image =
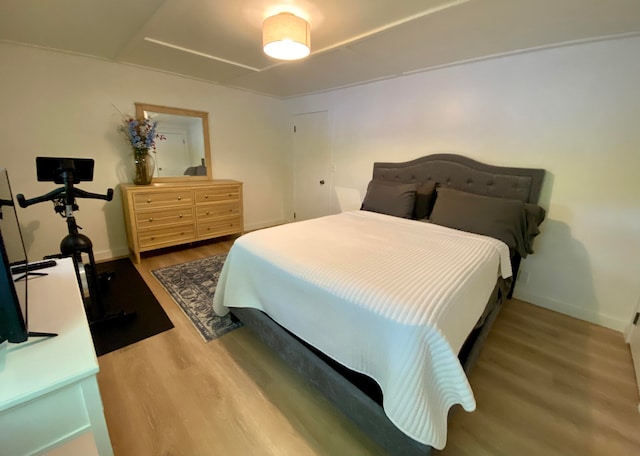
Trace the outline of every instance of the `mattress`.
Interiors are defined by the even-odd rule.
[[[220,276],[213,302],[214,312],[224,316],[230,307],[247,307],[261,310],[286,329],[346,367],[369,376],[379,384],[383,392],[383,408],[389,419],[406,434],[421,443],[440,449],[446,444],[447,415],[450,407],[459,403],[467,412],[476,409],[473,393],[456,355],[482,313],[499,276],[509,278],[511,271],[508,247],[501,241],[432,224],[413,221],[365,211],[354,211],[248,233],[235,241]]]

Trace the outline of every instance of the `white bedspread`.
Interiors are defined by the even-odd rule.
[[[441,449],[446,444],[447,412],[452,405],[459,402],[468,412],[475,409],[474,396],[456,354],[481,315],[495,285],[498,275],[508,278],[511,274],[508,247],[500,241],[435,225],[363,211],[355,211],[280,226],[247,234],[236,240],[223,267],[214,299],[214,310],[219,315],[227,314],[229,307],[249,307],[261,310],[302,339],[351,369],[368,375],[377,381],[383,390],[385,414],[398,428],[417,441]]]

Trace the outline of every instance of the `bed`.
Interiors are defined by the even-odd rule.
[[[214,311],[221,316],[230,310],[382,447],[392,454],[429,454],[431,449],[445,446],[447,414],[456,403],[471,412],[476,404],[465,374],[471,368],[505,298],[513,290],[520,258],[532,252],[532,244],[545,213],[537,204],[545,170],[492,166],[452,154],[435,154],[404,163],[374,163],[373,175],[360,211],[351,211],[247,234],[235,241],[223,268],[214,298]]]

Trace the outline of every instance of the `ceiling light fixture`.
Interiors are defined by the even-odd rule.
[[[307,21],[291,13],[282,13],[269,17],[263,22],[263,48],[265,53],[271,57],[282,60],[295,60],[303,58],[309,55],[310,51],[310,27]]]

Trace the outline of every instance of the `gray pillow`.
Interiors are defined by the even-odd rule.
[[[398,217],[409,218],[413,216],[416,192],[416,184],[402,184],[390,182],[372,180],[369,184],[367,190],[362,206],[363,210],[381,213]]]
[[[527,225],[527,231],[525,237],[527,253],[534,253],[532,247],[534,238],[540,233],[539,226],[544,220],[546,212],[543,208],[535,204],[525,203],[524,206]]]
[[[527,229],[527,222],[523,202],[518,200],[489,197],[469,193],[445,187],[438,187],[437,196],[430,219],[433,223],[465,231],[488,236],[501,240],[524,258],[527,254],[528,244],[525,240]]]
[[[414,214],[414,218],[418,220],[424,219],[429,217],[433,207],[433,203],[436,192],[436,184],[433,180],[419,185],[416,190]]]

